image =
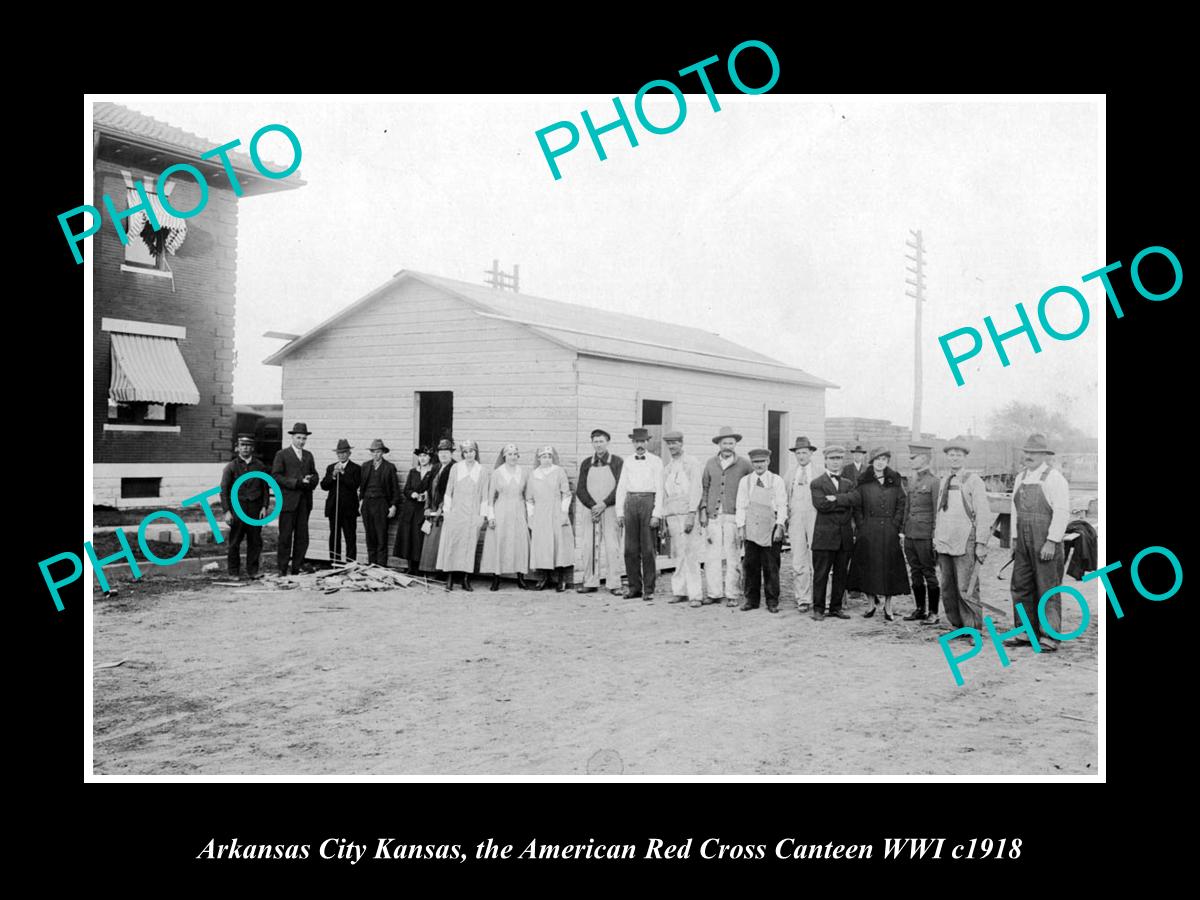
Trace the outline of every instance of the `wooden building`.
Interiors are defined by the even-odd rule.
[[[741,453],[761,444],[773,450],[772,469],[787,465],[787,449],[798,434],[823,444],[826,389],[837,386],[701,329],[584,307],[405,270],[276,352],[264,362],[281,366],[285,426],[304,420],[313,433],[308,443],[323,473],[339,437],[349,438],[361,463],[371,438],[382,437],[403,477],[413,463],[412,449],[448,436],[479,441],[482,461],[491,466],[505,442],[516,442],[522,451],[522,465],[535,465],[534,447],[553,443],[574,485],[580,460],[591,451],[589,432],[599,426],[613,434],[612,451],[623,456],[633,452],[627,436],[634,426],[645,425],[655,437],[653,452],[662,433],[675,428],[685,434],[685,451],[703,459],[715,451],[710,438],[725,424],[744,434]],[[318,489],[312,521],[312,558],[326,557],[327,523],[321,515],[324,493]]]
[[[107,194],[122,212],[141,203],[135,184],[142,181],[161,228],[155,230],[143,211],[121,221],[128,241],[123,244],[108,218],[91,239],[94,286],[93,321],[93,504],[120,507],[164,507],[218,485],[223,466],[232,457],[235,288],[239,200],[219,160],[200,157],[223,142],[206,139],[114,103],[102,102],[93,106],[94,205],[101,210]],[[209,200],[201,212],[187,219],[168,214],[156,192],[161,171],[183,162],[205,174]],[[261,176],[245,152],[233,151],[228,157],[242,187],[243,200],[304,185],[297,173],[279,181]],[[170,177],[162,187],[170,205],[181,211],[198,207],[201,189],[191,175]]]

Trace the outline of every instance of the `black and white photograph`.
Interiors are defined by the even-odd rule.
[[[65,240],[82,259],[89,301],[89,548],[84,560],[89,781],[168,779],[865,779],[1102,781],[1102,629],[1109,600],[1093,573],[1104,565],[1104,335],[1106,311],[1104,96],[795,95],[729,82],[723,63],[715,95],[694,79],[630,95],[87,95],[89,212],[62,220]],[[1174,257],[1153,252],[1138,263],[1147,292],[1169,291]],[[45,570],[47,586],[71,576],[69,559]]]

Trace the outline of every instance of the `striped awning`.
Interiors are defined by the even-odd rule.
[[[109,393],[112,400],[123,402],[145,402],[163,404],[195,405],[199,403],[199,391],[180,352],[177,341],[172,338],[120,333],[112,333],[112,370]]]
[[[187,229],[186,220],[168,213],[163,206],[157,194],[148,191],[147,196],[161,230],[166,229],[165,249],[174,256],[186,237]],[[129,218],[128,233],[139,237],[147,222],[146,212],[138,211]],[[141,203],[141,198],[136,188],[129,188],[127,192],[128,207],[132,208]]]

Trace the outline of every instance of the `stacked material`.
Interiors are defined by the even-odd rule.
[[[343,564],[336,562],[331,570],[316,573],[287,576],[266,576],[252,587],[242,587],[235,593],[252,593],[298,589],[305,590],[320,590],[329,595],[341,590],[356,591],[387,591],[408,587],[415,583],[426,584],[424,579],[413,577],[373,564],[349,561]]]

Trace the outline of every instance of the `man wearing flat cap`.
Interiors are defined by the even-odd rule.
[[[1043,434],[1032,434],[1022,449],[1023,470],[1015,479],[1012,503],[1013,567],[1010,585],[1013,607],[1013,625],[1022,624],[1016,610],[1022,606],[1043,650],[1057,650],[1059,640],[1049,635],[1042,627],[1038,614],[1039,600],[1045,593],[1063,583],[1064,563],[1063,539],[1070,515],[1069,483],[1061,473],[1049,464],[1054,454]],[[1045,617],[1050,628],[1061,635],[1061,594],[1057,593],[1045,603]],[[1004,643],[1016,646],[1032,643],[1022,632]]]
[[[955,628],[969,627],[982,630],[982,606],[976,569],[985,562],[991,525],[994,519],[983,480],[977,474],[964,471],[970,448],[958,441],[951,441],[943,449],[950,472],[940,480],[933,537],[940,579],[942,608],[950,624]],[[936,607],[931,607],[923,624],[940,625]]]
[[[788,508],[787,528],[789,537],[796,606],[802,613],[811,607],[812,601],[813,570],[811,541],[817,513],[812,501],[811,483],[820,472],[813,461],[813,454],[817,449],[806,436],[797,437],[793,449],[795,461],[785,480],[787,486]]]
[[[764,594],[768,612],[777,614],[780,593],[779,566],[787,516],[787,493],[784,479],[768,470],[771,452],[766,449],[755,449],[748,453],[753,471],[739,482],[736,504],[736,519],[739,540],[744,548],[744,602],[740,609],[747,611],[759,608],[760,596]]]
[[[671,583],[673,598],[670,602],[690,601],[690,607],[701,607],[703,598],[703,587],[701,579],[701,560],[704,546],[701,529],[697,523],[699,505],[701,500],[703,467],[697,458],[684,453],[684,435],[678,431],[669,431],[662,437],[668,451],[668,460],[664,467],[663,514],[668,528],[672,561],[674,568]]]
[[[909,444],[910,462],[913,472],[907,486],[908,499],[902,531],[905,556],[910,569],[910,577],[915,603],[915,609],[904,617],[904,621],[922,621],[929,616],[936,620],[938,612],[939,591],[935,550],[933,548],[933,535],[940,481],[931,471],[932,445]]]
[[[310,433],[305,423],[298,421],[288,433],[291,437],[291,446],[280,449],[275,455],[271,473],[281,488],[283,497],[279,519],[279,544],[276,552],[279,575],[298,574],[304,566],[309,542],[308,520],[313,506],[313,495],[319,479],[313,454],[303,448]]]
[[[246,545],[246,575],[251,578],[258,577],[263,540],[262,527],[246,523],[233,510],[231,494],[233,484],[249,471],[266,472],[266,468],[254,454],[255,440],[251,434],[239,434],[237,440],[237,454],[225,467],[222,474],[220,498],[226,524],[231,527],[227,543],[227,571],[230,576],[239,577],[241,569],[240,546],[244,538]],[[238,499],[243,515],[250,520],[266,518],[271,495],[268,484],[260,478],[252,478],[242,482],[238,489]]]
[[[663,465],[659,457],[646,451],[650,435],[646,428],[637,426],[629,436],[634,448],[634,455],[624,460],[617,486],[617,520],[625,529],[625,563],[628,586],[627,597],[651,601],[656,583],[657,566],[656,535],[662,513]]]
[[[369,448],[373,459],[362,466],[360,490],[361,506],[369,563],[387,567],[388,561],[388,536],[389,520],[396,516],[401,491],[396,467],[383,456],[391,451],[380,438],[375,438]]]
[[[708,603],[715,603],[724,598],[728,607],[739,606],[742,595],[742,575],[741,554],[737,540],[736,503],[738,487],[742,479],[753,470],[749,460],[736,454],[736,446],[743,438],[729,426],[722,426],[712,442],[718,446],[718,453],[706,461],[702,479],[702,497],[699,512],[699,525],[705,529],[706,555],[704,566]]]
[[[606,572],[606,587],[614,594],[619,593],[624,564],[617,523],[617,484],[620,477],[623,460],[608,450],[611,435],[602,428],[595,428],[590,435],[594,453],[581,461],[575,497],[580,507],[575,520],[581,524],[581,537],[584,559],[584,579],[577,592],[590,593],[599,590],[602,570]]]
[[[340,438],[335,449],[337,461],[327,467],[321,486],[327,493],[325,504],[325,515],[329,522],[329,551],[331,560],[353,560],[357,559],[356,546],[356,537],[358,510],[358,491],[361,473],[360,465],[350,460],[351,446],[346,438]]]

